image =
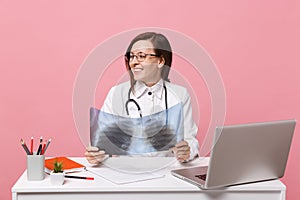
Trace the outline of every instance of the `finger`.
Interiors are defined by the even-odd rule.
[[[188,154],[184,155],[179,155],[176,157],[178,161],[183,162],[187,161],[190,157],[190,155]]]
[[[93,152],[87,151],[85,152],[85,156],[90,156],[90,157],[102,155],[103,155],[104,157],[105,153],[104,151]]]
[[[181,152],[190,152],[190,147],[188,146],[181,146],[183,147],[176,148],[174,152],[178,153]]]
[[[180,154],[185,154],[190,153],[190,149],[183,149],[185,150],[181,149],[183,150],[177,150],[177,152],[175,153]]]
[[[100,161],[104,159],[105,157],[106,156],[104,151],[94,152],[90,152],[86,151],[85,153],[85,157],[89,160],[91,160],[95,159],[100,160]]]
[[[177,149],[176,154],[176,155],[180,157],[181,156],[190,156],[190,151],[191,153],[190,148],[191,147],[184,147],[186,148]]]
[[[105,151],[99,151],[97,152],[89,152],[91,156],[97,156],[104,157],[105,155]]]
[[[181,164],[182,163],[188,162],[189,158],[187,157],[185,158],[177,158],[177,162],[178,160]]]
[[[106,158],[105,156],[103,157],[96,157],[96,159],[98,162],[99,163],[103,162]]]
[[[178,143],[174,146],[178,148],[184,146],[188,146],[188,143],[186,141],[182,141]]]
[[[104,155],[101,155],[97,156],[86,156],[86,160],[87,159],[89,163],[94,164],[98,164],[104,161],[106,157],[105,155],[103,156]]]
[[[99,164],[100,162],[96,159],[88,159],[87,157],[88,162],[91,164]]]
[[[177,154],[176,157],[179,158],[184,158],[185,159],[190,157],[190,154],[188,153],[184,153],[182,154]]]
[[[99,151],[99,148],[94,146],[88,146],[87,148],[86,146],[86,151],[92,152],[96,152]]]
[[[173,152],[176,156],[179,155],[189,155],[190,153],[190,148],[188,147],[180,149],[178,149],[178,148],[173,151]]]
[[[92,152],[86,151],[85,154],[86,157],[93,157],[93,156]]]
[[[178,147],[177,150],[178,151],[189,151],[190,150],[190,146],[180,146],[182,147]]]

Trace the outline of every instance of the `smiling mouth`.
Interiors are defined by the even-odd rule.
[[[135,72],[139,72],[144,70],[141,68],[134,68],[133,71]]]

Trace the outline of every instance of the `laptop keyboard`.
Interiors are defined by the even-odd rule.
[[[205,181],[206,179],[206,174],[202,174],[198,175],[196,175],[194,176],[200,179]]]

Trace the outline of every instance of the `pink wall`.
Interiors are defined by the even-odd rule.
[[[292,118],[300,119],[300,62],[299,58],[300,46],[300,5],[298,0],[282,1],[244,1],[186,1],[186,5],[178,1],[105,1],[27,1],[14,1],[2,0],[0,4],[0,111],[1,155],[2,161],[0,167],[0,199],[10,199],[12,186],[26,167],[25,155],[19,144],[20,137],[27,140],[32,136],[38,138],[41,134],[46,138],[52,137],[53,142],[49,148],[48,155],[83,156],[84,148],[77,134],[73,119],[72,106],[72,91],[77,72],[84,59],[95,46],[111,36],[123,31],[141,27],[158,27],[171,29],[182,33],[194,39],[206,49],[218,67],[225,85],[227,96],[227,109],[226,122],[231,124]],[[300,174],[297,166],[300,162],[300,147],[299,128],[297,126],[285,176],[282,180],[287,186],[287,200],[297,199],[299,186]]]

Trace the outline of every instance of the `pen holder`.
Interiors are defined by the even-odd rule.
[[[44,178],[44,170],[45,156],[43,155],[27,155],[27,180],[32,181],[36,181],[43,180]]]

